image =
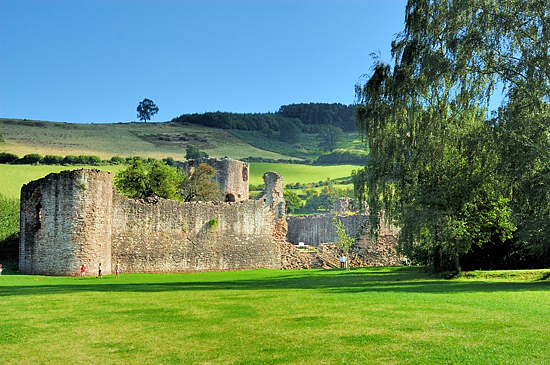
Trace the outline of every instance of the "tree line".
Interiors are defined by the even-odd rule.
[[[99,157],[94,155],[80,155],[76,156],[72,155],[61,156],[55,155],[47,155],[43,156],[35,153],[26,155],[21,158],[15,154],[4,152],[0,152],[0,164],[12,164],[31,165],[35,164],[52,165],[87,165],[91,166],[112,165],[121,165],[133,163],[137,159],[148,161],[156,161],[151,158],[147,159],[137,156],[128,157],[124,158],[119,156],[114,156],[107,160],[103,160]],[[196,145],[189,143],[186,147],[186,154],[185,158],[188,160],[209,157],[207,153],[199,149]],[[173,157],[167,157],[161,160],[171,166],[176,166],[177,162]]]
[[[299,143],[302,133],[318,133],[324,136],[328,135],[336,139],[341,138],[342,131],[355,131],[354,112],[354,106],[339,104],[311,103],[307,104],[294,104],[281,106],[277,113],[246,113],[210,112],[199,114],[184,114],[172,119],[171,122],[182,124],[191,123],[213,128],[255,131],[281,140],[290,143]],[[335,147],[335,142],[322,140],[327,150],[332,151]]]
[[[405,28],[392,42],[392,64],[375,58],[372,72],[357,84],[357,125],[367,142],[370,153],[365,169],[354,176],[357,195],[368,202],[373,223],[383,209],[387,218],[401,226],[400,250],[417,263],[430,264],[437,271],[445,270],[547,267],[550,261],[550,2],[541,0],[518,1],[472,0],[451,2],[438,0],[409,0],[406,7]],[[491,100],[503,94],[503,99],[497,111],[490,113]],[[374,223],[373,234],[378,228]]]

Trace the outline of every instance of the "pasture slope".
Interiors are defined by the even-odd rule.
[[[379,267],[350,270],[307,270],[295,271],[261,270],[215,273],[177,274],[123,274],[117,280],[112,274],[96,280],[93,270],[87,278],[0,275],[0,364],[239,364],[550,364],[549,338],[550,312],[549,271],[511,272],[500,277],[477,273],[453,280],[445,280],[430,276],[417,267]]]
[[[259,149],[235,137],[227,131],[213,128],[208,128],[196,125],[182,125],[171,123],[124,123],[102,124],[80,124],[38,121],[15,120],[0,118],[0,127],[6,142],[0,144],[0,152],[7,152],[15,154],[21,157],[29,153],[47,154],[63,156],[70,155],[96,155],[104,159],[109,159],[114,156],[129,157],[134,156],[151,157],[159,159],[171,157],[177,160],[183,160],[185,156],[187,143],[193,143],[213,157],[220,158],[227,156],[236,159],[241,159],[247,157],[261,157],[275,159],[287,159],[291,157]]]

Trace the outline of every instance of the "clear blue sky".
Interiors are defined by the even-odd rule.
[[[275,112],[283,104],[318,102],[352,104],[354,100],[354,86],[361,75],[370,72],[372,64],[371,52],[380,52],[383,59],[389,61],[390,43],[396,33],[402,30],[406,0],[75,0],[0,0],[0,117],[83,123],[105,123],[137,120],[136,107],[143,98],[152,99],[161,109],[152,121],[166,121],[182,114],[212,111],[243,112]]]

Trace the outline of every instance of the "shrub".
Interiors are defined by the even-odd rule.
[[[79,155],[78,158],[80,162],[79,163],[84,165],[88,165],[97,166],[101,165],[102,161],[100,157],[91,155],[92,156],[84,155]]]
[[[17,263],[18,259],[20,222],[20,218],[19,214],[20,210],[20,203],[18,199],[5,197],[0,193],[0,256],[4,263]]]
[[[330,164],[335,165],[341,164],[364,165],[366,162],[367,157],[364,153],[359,151],[339,150],[335,150],[333,151],[319,156],[314,165],[326,165]]]
[[[20,164],[35,164],[40,163],[43,159],[43,157],[41,155],[37,154],[27,154],[22,158],[16,161],[15,163]]]
[[[188,160],[202,158],[207,158],[209,157],[207,153],[199,150],[198,146],[197,146],[193,144],[188,144],[186,148],[186,154],[185,158]]]
[[[217,227],[219,223],[218,219],[217,218],[212,218],[208,223],[208,225],[211,229],[215,230]]]
[[[45,155],[42,161],[43,164],[52,165],[60,165],[63,163],[63,159],[65,159],[61,156],[51,155]]]
[[[17,155],[5,152],[1,152],[0,155],[0,163],[5,164],[13,163],[18,160],[19,160],[19,157]]]
[[[126,160],[123,158],[119,156],[114,156],[110,159],[110,163],[114,165],[121,165],[126,163]]]
[[[77,165],[79,160],[77,156],[70,155],[66,155],[68,156],[65,156],[62,162],[63,164],[68,165]]]
[[[175,158],[169,157],[165,158],[163,160],[168,166],[175,167],[177,166],[177,161],[173,159]]]

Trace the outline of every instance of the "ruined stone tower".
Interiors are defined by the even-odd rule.
[[[227,158],[222,159],[206,158],[198,158],[200,159],[186,161],[179,164],[178,167],[183,169],[188,172],[192,168],[197,168],[201,163],[205,163],[211,166],[216,170],[216,174],[213,179],[224,193],[226,203],[227,202],[232,202],[245,201],[249,199],[249,163]]]
[[[110,173],[97,170],[81,170],[65,171],[58,174],[51,174],[42,179],[23,185],[21,192],[21,208],[20,259],[19,270],[23,273],[35,273],[57,275],[72,275],[82,264],[90,271],[96,270],[100,262],[106,275],[111,272],[111,222],[110,215],[112,207],[112,177]]]

